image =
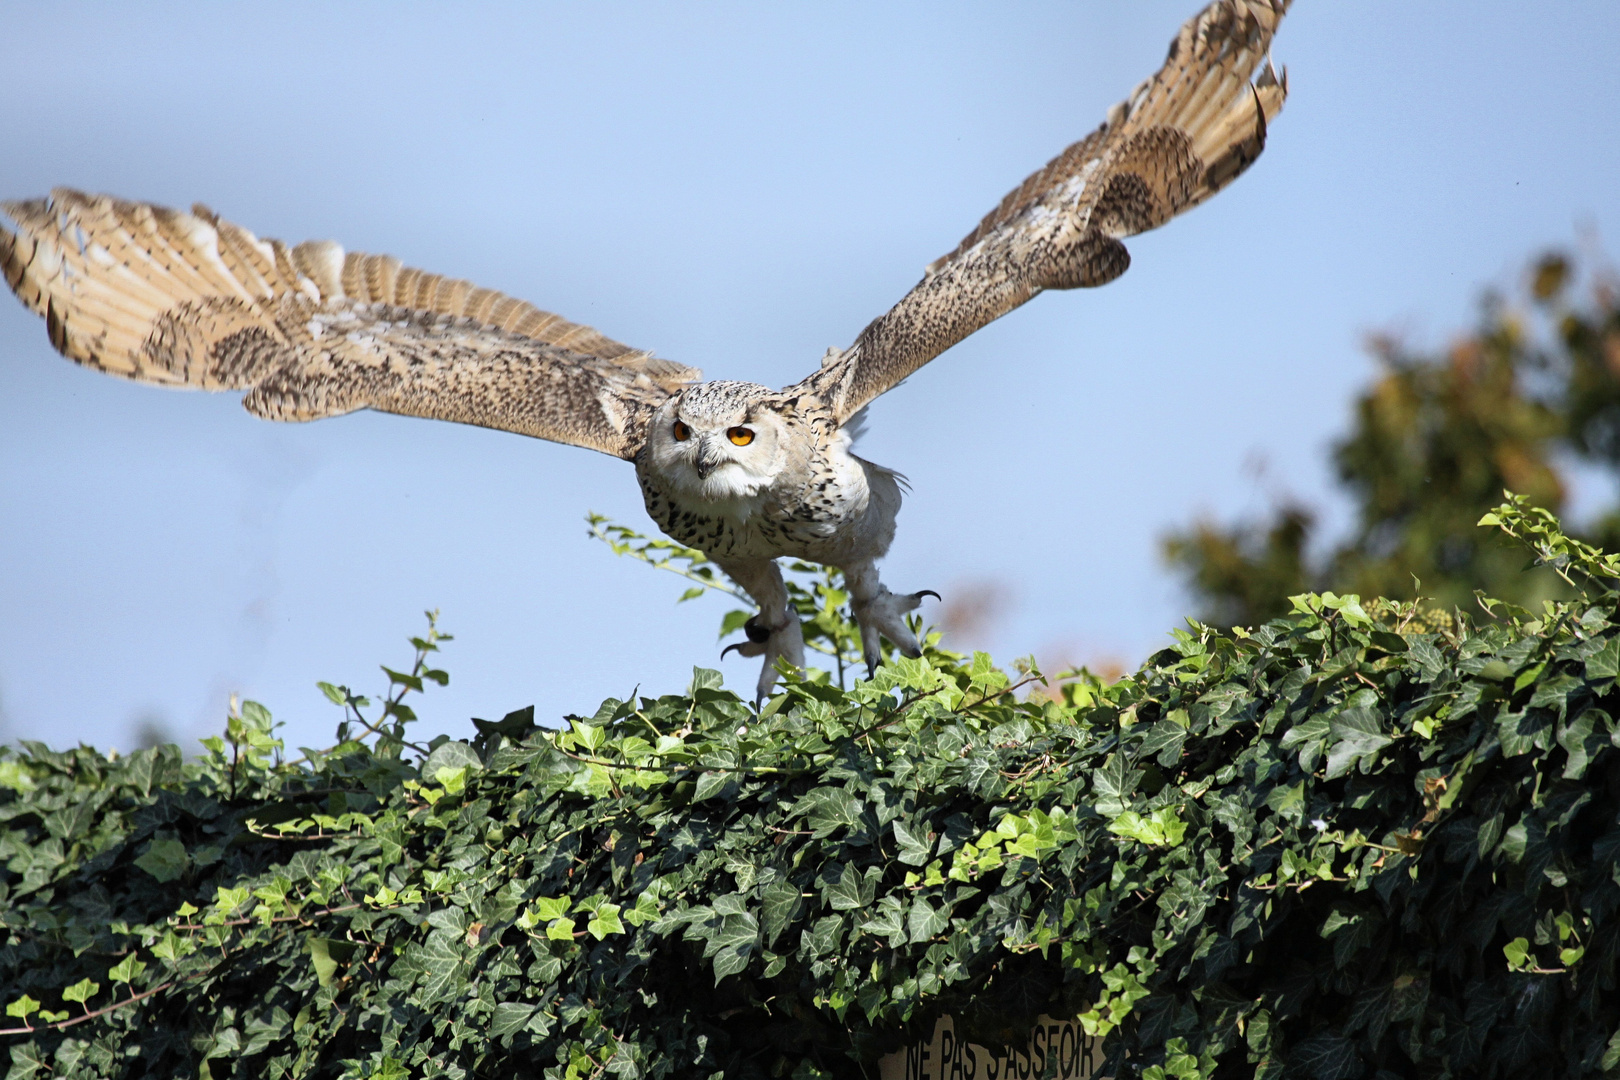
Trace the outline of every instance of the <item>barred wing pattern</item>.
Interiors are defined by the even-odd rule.
[[[1286,96],[1286,75],[1279,77],[1265,57],[1290,0],[1216,0],[1179,30],[1163,68],[1112,109],[1104,123],[1016,187],[953,251],[929,266],[922,281],[887,313],[869,324],[847,351],[830,350],[820,370],[784,394],[806,393],[822,400],[840,424],[951,346],[1045,290],[1101,286],[1126,271],[1130,258],[1119,238],[1153,229],[1218,192],[1251,165],[1264,148],[1267,122],[1279,112]]]
[[[334,242],[309,242],[290,248],[220,219],[201,205],[187,213],[58,188],[50,199],[0,204],[18,229],[0,229],[0,268],[23,303],[45,318],[51,342],[62,355],[98,370],[144,382],[210,390],[245,389],[244,407],[264,418],[299,422],[366,408],[496,428],[633,458],[644,441],[646,420],[655,407],[700,372],[629,347],[501,293],[402,266],[394,257],[346,253]]]

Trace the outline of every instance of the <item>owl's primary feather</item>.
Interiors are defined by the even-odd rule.
[[[99,370],[140,381],[208,390],[245,389],[244,406],[272,420],[307,421],[366,408],[503,429],[632,458],[640,449],[650,411],[700,372],[638,351],[499,292],[410,268],[391,257],[348,253],[332,242],[308,242],[291,248],[227,222],[198,206],[192,214],[58,188],[50,199],[2,204],[18,231],[0,230],[0,267],[20,300],[45,318],[51,342],[64,356]]]
[[[52,345],[72,360],[127,378],[181,387],[245,390],[244,406],[270,420],[308,420],[366,408],[481,425],[594,449],[634,461],[649,513],[668,534],[707,553],[761,604],[741,651],[765,660],[758,688],[763,695],[775,681],[774,659],[803,663],[803,642],[775,560],[786,555],[842,568],[869,664],[877,663],[880,635],[914,656],[918,641],[903,619],[929,591],[896,596],[880,583],[876,565],[891,543],[902,491],[899,475],[850,453],[850,429],[866,405],[955,343],[1043,291],[1106,284],[1130,264],[1121,238],[1156,227],[1220,190],[1256,160],[1287,91],[1265,56],[1290,0],[1215,0],[1177,34],[1163,68],[1112,109],[1102,125],[1015,188],[891,310],[868,325],[847,351],[829,350],[817,372],[780,392],[743,382],[696,383],[700,372],[638,351],[495,291],[401,266],[393,257],[346,253],[334,243],[265,241],[198,206],[191,214],[60,189],[50,199],[2,204],[17,230],[0,229],[0,268],[21,301],[45,318]]]
[[[1171,44],[1165,66],[1112,109],[1100,127],[1072,145],[1010,192],[955,249],[929,266],[923,280],[887,313],[869,324],[849,349],[833,355],[799,387],[823,398],[841,423],[955,343],[1046,290],[1099,286],[1126,271],[1130,257],[1119,239],[1152,229],[1208,198],[1242,173],[1263,151],[1267,123],[1281,110],[1287,86],[1266,60],[1271,40],[1291,0],[1218,0],[1185,25]]]

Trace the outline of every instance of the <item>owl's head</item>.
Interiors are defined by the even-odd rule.
[[[653,469],[665,481],[684,494],[708,500],[752,497],[770,485],[782,470],[787,439],[786,423],[777,411],[764,405],[770,389],[753,383],[716,381],[689,386],[665,402],[653,416],[647,446]]]

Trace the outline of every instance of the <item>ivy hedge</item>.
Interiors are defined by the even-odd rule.
[[[1196,625],[1134,674],[1107,685],[1083,675],[1044,695],[1015,692],[1033,677],[932,649],[844,689],[826,672],[793,679],[759,712],[700,669],[686,694],[608,702],[559,730],[536,727],[530,710],[478,725],[476,740],[411,742],[406,695],[447,677],[432,664],[443,636],[430,629],[382,702],[322,684],[346,714],[335,746],[289,759],[267,710],[248,702],[196,759],[170,746],[127,755],[32,745],[0,752],[0,983],[11,1080],[50,1076],[353,1077],[872,1076],[877,1057],[927,1035],[942,1014],[984,1046],[1019,1039],[1037,1014],[1072,1017],[1101,1042],[1115,1077],[1613,1076],[1620,1062],[1620,772],[1615,717],[1620,715],[1620,561],[1563,538],[1548,515],[1511,502],[1489,518],[1580,587],[1580,599],[1528,613],[1489,601],[1476,617],[1328,595],[1298,597],[1293,616],[1229,635]],[[835,653],[847,643],[834,580],[796,593],[819,644]],[[696,554],[617,531],[614,543],[705,582]]]

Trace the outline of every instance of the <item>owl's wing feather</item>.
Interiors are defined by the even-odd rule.
[[[1047,289],[1100,286],[1121,275],[1129,265],[1129,255],[1119,239],[1157,227],[1220,190],[1252,164],[1264,147],[1267,123],[1280,111],[1286,96],[1286,75],[1279,77],[1266,58],[1270,42],[1291,0],[1216,0],[1179,30],[1163,68],[1112,109],[1101,127],[1069,147],[1007,195],[954,250],[929,266],[922,281],[888,312],[869,324],[847,351],[831,350],[818,371],[784,393],[810,393],[825,402],[840,423],[954,344]]]
[[[0,228],[0,270],[23,303],[45,318],[51,343],[65,356],[89,367],[138,381],[209,390],[245,389],[244,405],[257,415],[276,420],[309,420],[366,408],[503,429],[630,458],[638,452],[649,413],[680,386],[699,377],[698,371],[641,352],[499,292],[403,266],[393,257],[347,253],[330,241],[291,246],[256,236],[198,206],[190,213],[59,189],[49,199],[0,204],[17,231]]]

